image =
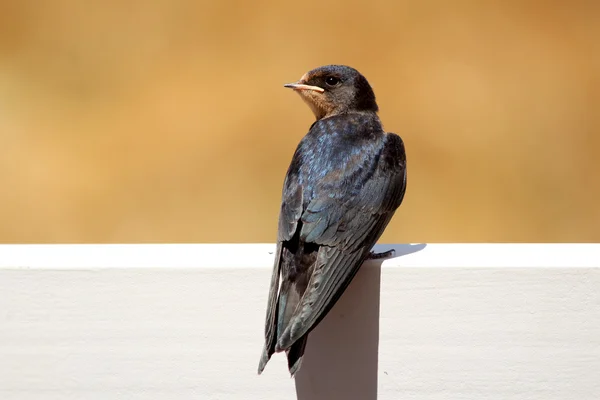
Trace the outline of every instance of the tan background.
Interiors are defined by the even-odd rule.
[[[410,158],[407,198],[383,237],[384,242],[457,241],[600,241],[600,129],[600,3],[593,1],[400,1],[270,2],[169,0],[100,2],[65,0],[46,2],[6,0],[0,2],[0,242],[270,242],[274,241],[281,185],[291,154],[313,120],[308,108],[281,84],[298,79],[306,70],[328,63],[350,64],[365,74],[375,89],[386,128],[402,135]]]

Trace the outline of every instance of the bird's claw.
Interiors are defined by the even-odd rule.
[[[368,259],[378,259],[387,258],[392,256],[395,254],[395,250],[392,249],[385,252],[379,253],[372,251],[369,254]]]

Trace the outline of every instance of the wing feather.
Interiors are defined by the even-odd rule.
[[[387,134],[385,143],[376,160],[365,160],[372,164],[356,167],[360,173],[340,178],[340,171],[333,171],[323,177],[310,194],[305,193],[298,179],[298,159],[293,159],[284,184],[283,198],[279,221],[278,242],[270,289],[265,330],[265,345],[259,366],[259,374],[274,352],[287,350],[290,370],[299,368],[306,341],[306,335],[314,328],[333,306],[347,287],[387,225],[396,209],[402,201],[406,187],[406,160],[402,140],[396,134]],[[305,291],[290,317],[285,316],[286,321],[278,321],[278,299],[281,295],[281,273],[285,280],[290,271],[282,271],[282,262],[294,262],[283,258],[292,255],[289,245],[305,246],[310,245],[318,250]],[[277,332],[277,324],[285,326],[285,330]]]
[[[382,158],[376,167],[373,175],[356,194],[342,204],[339,198],[330,196],[329,190],[317,191],[314,198],[307,206],[301,217],[302,224],[301,240],[321,245],[317,258],[317,264],[314,269],[305,293],[290,320],[287,327],[277,341],[276,351],[288,348],[297,340],[309,332],[327,313],[345,290],[389,222],[394,212],[402,200],[406,184],[406,171],[403,145],[401,139],[395,135],[389,135],[391,142],[383,151]],[[344,182],[346,186],[352,187],[352,183]],[[341,197],[348,197],[345,192]]]

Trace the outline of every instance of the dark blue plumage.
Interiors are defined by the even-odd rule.
[[[376,113],[378,109],[373,92],[365,78],[352,68],[343,66],[326,66],[310,71],[298,83],[286,85],[298,91],[314,112],[317,120],[298,146],[289,167],[284,184],[279,224],[277,249],[271,284],[265,329],[265,345],[259,367],[260,374],[274,351],[287,351],[289,370],[293,375],[300,367],[308,334],[333,306],[350,282],[382,233],[402,200],[406,189],[406,160],[403,142],[399,136],[384,131]]]

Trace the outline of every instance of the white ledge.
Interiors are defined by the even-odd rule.
[[[396,257],[367,262],[331,312],[309,336],[304,364],[296,379],[289,379],[283,354],[275,354],[261,377],[255,373],[263,343],[263,326],[274,244],[126,244],[122,245],[0,245],[0,400],[111,399],[193,399],[404,400],[481,399],[600,400],[600,244],[440,244],[378,245],[377,251],[396,249]]]
[[[0,268],[78,269],[85,268],[271,268],[273,263],[273,252],[276,247],[272,244],[62,244],[58,245],[38,244],[29,245],[0,245]],[[395,249],[396,255],[383,261],[383,267],[589,267],[600,267],[600,244],[586,243],[536,244],[437,244],[376,245],[376,251]]]

